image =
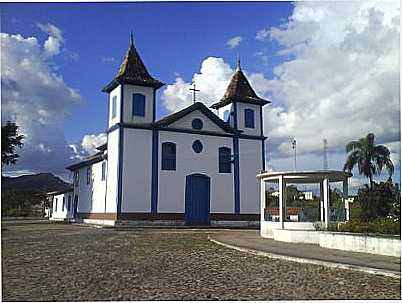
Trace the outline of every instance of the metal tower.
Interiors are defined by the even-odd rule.
[[[328,166],[327,151],[327,147],[328,143],[327,139],[324,138],[323,143],[323,168],[324,170],[328,170]]]

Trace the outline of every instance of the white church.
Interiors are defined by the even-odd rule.
[[[74,176],[73,202],[68,214],[78,221],[106,225],[153,223],[157,224],[196,225],[250,225],[259,223],[260,203],[259,184],[255,176],[265,169],[265,143],[262,108],[270,102],[257,96],[242,71],[239,63],[222,99],[208,108],[202,103],[196,102],[184,109],[156,120],[156,90],[165,85],[149,74],[132,41],[116,76],[102,91],[108,94],[108,118],[107,143],[98,148],[98,153],[68,167]]]

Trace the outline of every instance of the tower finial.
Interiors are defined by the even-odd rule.
[[[241,71],[240,58],[239,52],[237,55],[237,66],[236,70],[239,71]]]
[[[131,29],[130,36],[130,45],[133,46],[134,46],[134,43],[133,32]]]

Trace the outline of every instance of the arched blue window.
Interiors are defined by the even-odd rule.
[[[176,170],[176,144],[169,142],[164,142],[162,145],[162,170]]]
[[[137,94],[133,94],[132,101],[132,115],[135,116],[145,116],[145,96],[142,94],[135,93]]]
[[[220,147],[219,150],[219,173],[231,173],[231,149],[227,147]]]
[[[254,128],[254,110],[250,109],[245,109],[244,113],[245,115],[244,120],[245,118],[245,127],[248,128]]]
[[[229,110],[225,110],[223,114],[223,120],[226,122],[228,122],[229,118],[230,111]]]
[[[194,151],[194,152],[199,153],[202,151],[203,147],[202,143],[198,140],[195,140],[193,143],[192,147]]]
[[[194,129],[201,130],[203,128],[203,124],[202,120],[201,120],[197,118],[196,118],[195,119],[194,118],[192,122],[192,126]]]

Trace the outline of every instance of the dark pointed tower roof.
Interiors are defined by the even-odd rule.
[[[257,95],[251,86],[249,82],[242,71],[240,65],[240,59],[238,59],[236,71],[231,80],[222,99],[218,102],[212,105],[211,108],[217,109],[233,102],[242,102],[260,105],[262,106],[267,104],[271,102],[261,98],[257,96]]]
[[[142,86],[152,87],[157,89],[165,84],[155,79],[149,74],[136,49],[134,45],[133,39],[131,34],[131,39],[129,47],[122,63],[117,74],[113,80],[102,89],[103,92],[109,92],[120,84],[130,84]]]

